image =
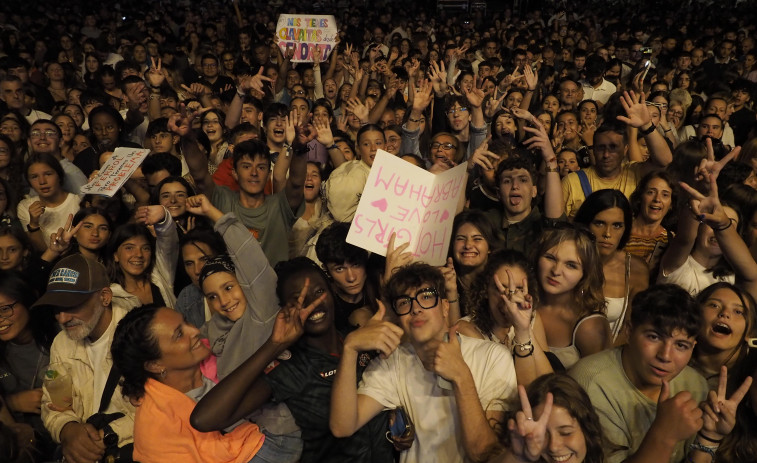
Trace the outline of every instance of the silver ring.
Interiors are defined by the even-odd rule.
[[[531,417],[527,417],[528,422],[529,421],[533,421],[533,418]]]
[[[513,295],[515,294],[517,290],[509,290],[509,295]]]

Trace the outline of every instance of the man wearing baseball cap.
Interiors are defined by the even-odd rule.
[[[32,307],[33,311],[52,310],[62,330],[53,341],[50,353],[50,363],[63,363],[72,379],[72,395],[69,406],[53,403],[49,391],[43,386],[42,417],[45,426],[55,440],[60,443],[65,461],[75,463],[99,461],[104,457],[107,445],[110,450],[117,444],[119,448],[133,442],[134,408],[121,394],[120,386],[110,387],[110,395],[106,390],[112,365],[110,346],[117,322],[127,313],[125,309],[112,305],[112,295],[106,269],[103,265],[78,254],[61,259],[52,271],[48,281],[47,291]],[[91,424],[86,420],[99,412],[108,414],[121,412],[123,416],[110,422],[106,426]]]

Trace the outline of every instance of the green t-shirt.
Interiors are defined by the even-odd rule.
[[[284,191],[266,196],[262,206],[255,208],[247,208],[241,205],[239,197],[240,193],[235,192],[224,186],[216,186],[213,191],[211,201],[215,207],[225,213],[232,212],[240,221],[258,240],[270,264],[273,268],[278,262],[288,260],[288,236],[296,219],[305,211],[305,203],[304,199],[295,214],[290,207]]]
[[[637,451],[656,416],[657,402],[648,398],[631,383],[623,370],[621,355],[623,346],[583,358],[567,372],[585,389],[599,417],[604,435],[609,444],[613,444],[620,449],[606,448],[607,463],[621,463]],[[705,378],[688,365],[683,371],[670,382],[670,394],[671,398],[681,391],[689,391],[697,404],[705,399],[708,393],[708,388]],[[688,442],[681,441],[676,446],[670,462],[682,461],[686,453]]]

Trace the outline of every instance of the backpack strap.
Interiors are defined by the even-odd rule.
[[[587,174],[582,170],[578,170],[576,173],[578,176],[585,198],[587,198],[592,194],[592,190]]]
[[[121,377],[120,371],[113,365],[110,371],[104,388],[99,407],[98,413],[103,413],[108,407],[110,403],[112,397],[114,393],[119,380]]]

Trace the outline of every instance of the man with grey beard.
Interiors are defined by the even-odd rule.
[[[65,461],[75,463],[98,461],[103,459],[107,445],[111,450],[115,444],[122,447],[133,442],[134,407],[122,396],[120,386],[110,389],[110,393],[105,392],[112,366],[110,347],[117,322],[127,313],[125,309],[112,305],[112,294],[105,267],[101,263],[86,258],[80,254],[74,254],[59,261],[50,274],[46,293],[32,307],[33,311],[52,310],[62,330],[54,339],[50,352],[50,363],[60,363],[71,377],[72,386],[71,397],[63,398],[62,403],[53,401],[47,387],[43,387],[41,414],[45,426],[55,441],[60,443]],[[86,420],[98,412],[124,414],[98,430]],[[102,407],[108,400],[109,405]]]

